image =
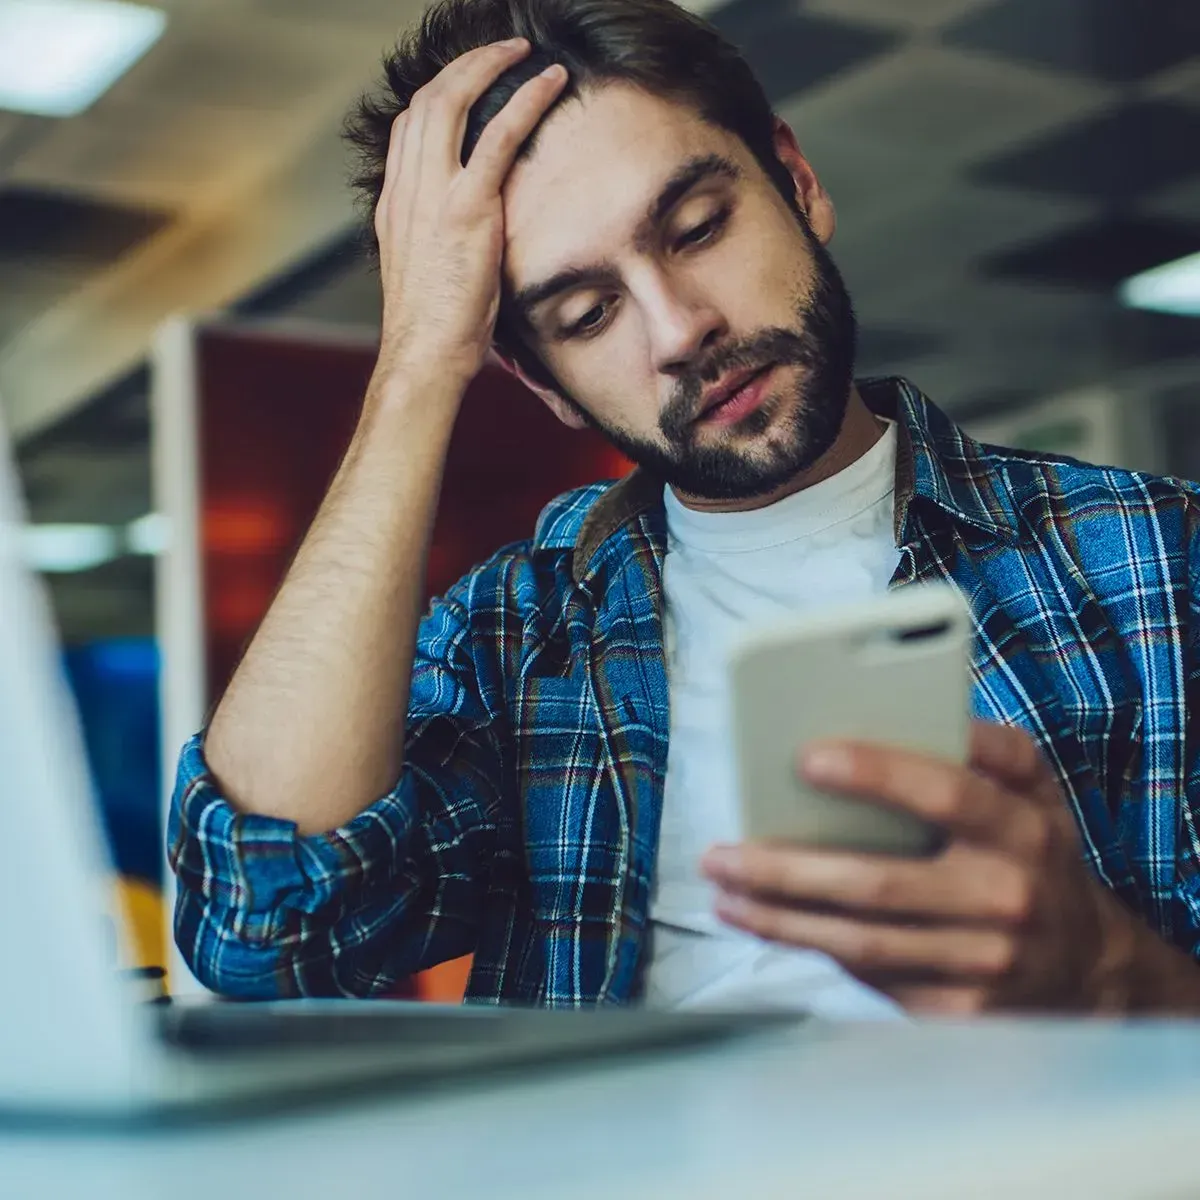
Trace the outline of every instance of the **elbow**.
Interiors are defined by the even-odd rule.
[[[203,987],[220,996],[238,1000],[271,1000],[288,998],[298,993],[288,983],[289,973],[283,969],[283,957],[278,947],[262,940],[247,940],[236,931],[228,913],[223,916],[217,912],[212,904],[181,886],[177,894],[174,927],[175,944],[188,970]]]

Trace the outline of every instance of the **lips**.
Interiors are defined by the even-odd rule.
[[[761,367],[741,370],[733,374],[720,384],[711,389],[704,397],[702,405],[694,419],[700,420],[718,406],[727,402],[740,390],[758,376],[770,369],[770,365]]]
[[[769,362],[766,366],[752,367],[747,370],[736,372],[707,393],[700,410],[693,419],[696,423],[706,420],[719,420],[724,413],[722,408],[737,398],[745,397],[748,392],[755,391],[755,385],[775,366],[774,362]],[[744,407],[739,403],[731,407]]]

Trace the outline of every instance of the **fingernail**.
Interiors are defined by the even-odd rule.
[[[818,745],[807,749],[803,756],[803,769],[809,776],[830,780],[838,779],[849,774],[851,763],[850,756],[844,749],[829,745]]]
[[[552,64],[541,72],[542,76],[548,78],[558,78],[561,74],[565,74],[565,69],[559,64]]]

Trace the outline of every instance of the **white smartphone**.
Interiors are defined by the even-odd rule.
[[[743,835],[746,839],[796,841],[825,847],[918,856],[933,854],[944,841],[943,831],[909,814],[865,801],[822,792],[805,783],[796,769],[801,748],[818,738],[847,737],[910,749],[956,762],[965,762],[969,737],[971,617],[962,595],[947,583],[910,585],[864,603],[802,616],[746,636],[732,650],[730,667],[734,741]]]

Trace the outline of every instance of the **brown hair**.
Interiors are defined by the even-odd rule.
[[[737,48],[710,24],[668,0],[439,0],[385,58],[379,89],[363,96],[347,119],[344,134],[359,155],[353,184],[364,212],[368,247],[377,251],[372,218],[382,190],[392,123],[408,106],[415,92],[433,79],[444,66],[474,47],[521,36],[531,42],[531,53],[494,85],[471,110],[464,139],[464,163],[484,130],[520,85],[553,62],[565,65],[570,77],[556,104],[599,82],[624,81],[662,98],[689,105],[706,120],[740,138],[793,208],[795,184],[774,150],[774,114],[763,89]],[[495,342],[508,353],[518,352],[514,330],[507,328],[502,311]]]

